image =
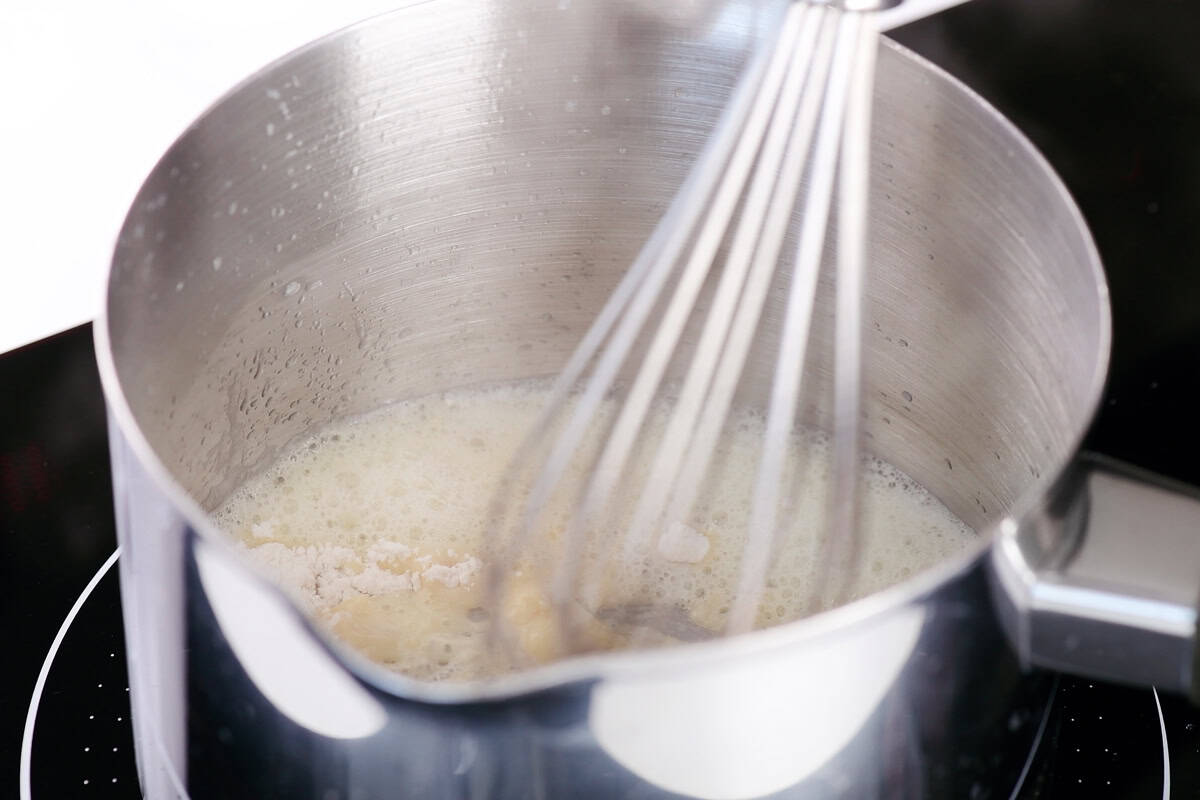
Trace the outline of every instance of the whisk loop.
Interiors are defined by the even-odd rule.
[[[578,626],[601,611],[606,577],[602,569],[584,570],[588,546],[601,548],[600,564],[635,569],[653,554],[654,534],[688,517],[701,492],[751,349],[763,335],[760,323],[792,220],[799,226],[752,499],[750,521],[738,584],[728,608],[726,633],[739,633],[755,626],[779,525],[781,500],[786,496],[785,461],[798,410],[822,256],[837,181],[835,344],[830,508],[818,558],[825,567],[812,591],[811,607],[821,608],[843,596],[852,578],[859,546],[857,516],[862,358],[862,301],[865,279],[870,112],[878,29],[867,5],[794,2],[786,9],[773,44],[752,57],[708,143],[669,208],[555,382],[547,406],[514,461],[505,489],[492,507],[496,549],[487,575],[490,607],[501,609],[509,573],[530,547],[568,465],[582,456],[591,460],[567,521],[547,596],[567,651],[579,648]],[[684,374],[643,477],[631,480],[631,467],[649,417],[673,367]],[[634,375],[595,454],[581,452],[623,372]],[[605,517],[615,506],[633,510],[612,531],[604,531]],[[704,289],[715,281],[706,315],[699,321],[696,308]],[[692,318],[701,328],[693,346],[680,347]],[[527,476],[530,488],[519,499],[514,491]]]

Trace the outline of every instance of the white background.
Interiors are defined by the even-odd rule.
[[[207,0],[203,2],[172,0],[66,0],[1,0],[0,9],[0,254],[0,353],[92,319],[100,309],[108,257],[125,212],[140,183],[169,144],[205,107],[242,79],[275,58],[323,34],[405,3],[401,0],[339,0],[310,3],[299,0]]]

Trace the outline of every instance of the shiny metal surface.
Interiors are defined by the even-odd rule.
[[[1195,651],[1200,577],[1200,492],[1092,455],[1078,460],[1064,477],[1043,510],[1019,526],[1014,522],[1004,523],[992,560],[997,581],[1002,587],[1002,612],[1020,656],[1026,663],[1104,679],[1133,682],[1196,696]]]
[[[976,551],[888,591],[808,620],[726,641],[568,661],[481,686],[425,685],[387,674],[330,643],[228,549],[203,512],[297,437],[336,417],[365,412],[395,399],[483,381],[555,373],[635,253],[700,148],[755,40],[777,19],[778,7],[731,3],[686,21],[664,19],[630,4],[438,0],[342,32],[269,67],[226,97],[179,139],[147,180],[119,238],[97,345],[111,416],[124,604],[141,776],[146,796],[545,797],[965,796],[985,789],[1003,795],[1018,775],[1047,684],[1023,673],[998,624],[987,579],[991,532],[1002,519],[1030,515],[1076,446],[1099,397],[1110,332],[1104,285],[1086,228],[1058,181],[1021,135],[962,86],[895,45],[880,47],[874,128],[864,431],[869,448],[918,479],[982,535]],[[740,400],[759,403],[772,358],[754,351]],[[763,319],[781,325],[783,293],[773,292]],[[821,283],[817,317],[830,313],[833,286]],[[813,359],[811,375],[828,382],[829,364]],[[819,424],[829,411],[818,404],[806,411]]]

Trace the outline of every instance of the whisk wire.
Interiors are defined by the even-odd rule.
[[[691,250],[635,378],[583,492],[583,497],[569,523],[562,568],[556,570],[551,602],[569,622],[569,605],[575,593],[583,542],[599,511],[605,508],[624,471],[630,455],[717,252],[742,197],[745,180],[756,161],[757,154],[786,74],[807,7],[801,6],[786,16],[778,44],[712,200],[697,193],[681,216],[678,229],[694,239]],[[637,297],[618,326],[603,354],[569,425],[579,419],[579,430],[571,430],[574,442],[563,436],[554,444],[572,454],[594,418],[594,411],[611,389],[614,379],[660,294],[648,290]],[[664,253],[653,274],[662,276],[662,283],[674,270],[677,254]]]
[[[842,130],[856,55],[855,47],[865,14],[834,10],[838,23],[831,67],[811,164],[811,172],[803,203],[805,211],[800,232],[769,405],[739,581],[727,620],[727,633],[740,633],[752,629],[756,620],[777,531],[778,508],[786,455],[795,421],[810,330],[824,240],[830,210]]]
[[[804,167],[819,110],[828,69],[832,37],[826,36],[815,42],[820,27],[831,22],[817,8],[811,18],[809,47],[796,52],[795,77],[806,81],[803,97],[791,120],[789,116],[795,105],[784,110],[778,120],[790,123],[787,147],[759,234],[757,245],[735,312],[729,314],[728,335],[712,374],[703,405],[688,419],[682,400],[690,395],[686,386],[680,393],[681,405],[673,414],[671,424],[690,434],[688,441],[667,443],[666,436],[659,457],[663,468],[648,481],[645,521],[683,519],[691,512],[728,413],[753,340],[797,196],[796,188]],[[720,320],[725,312],[714,304],[708,322]],[[707,366],[716,359],[696,359],[694,366]],[[764,157],[764,166],[774,167],[778,162]]]
[[[820,607],[830,604],[847,594],[854,580],[862,544],[860,530],[859,474],[862,433],[861,429],[863,304],[865,283],[869,174],[870,122],[878,33],[872,16],[863,17],[854,51],[858,54],[846,114],[840,163],[838,253],[836,296],[832,468],[828,533],[822,540],[820,562],[828,567],[821,570],[814,592]]]
[[[574,649],[580,615],[602,619],[607,564],[636,571],[652,549],[652,537],[666,525],[688,520],[709,472],[776,275],[779,256],[793,219],[800,219],[760,452],[753,483],[747,541],[725,623],[727,634],[754,628],[778,533],[789,449],[794,438],[818,284],[836,186],[837,212],[832,478],[825,530],[816,555],[827,568],[818,569],[811,604],[819,606],[847,590],[858,549],[858,477],[861,435],[862,335],[870,115],[877,29],[870,13],[816,1],[789,3],[773,44],[752,58],[710,140],[652,235],[555,381],[546,407],[513,460],[490,517],[504,554],[488,565],[488,607],[500,610],[507,575],[525,548],[614,390],[638,343],[636,372],[573,500],[548,594],[566,650]],[[690,324],[701,326],[645,480],[630,481],[635,450]],[[628,487],[633,513],[613,530],[604,528],[618,492]],[[580,578],[588,544],[600,547],[600,568]],[[533,479],[519,504],[511,501],[515,475]],[[698,302],[715,276],[709,307],[699,320]],[[507,646],[500,612],[490,634]],[[566,401],[583,384],[570,409]]]
[[[823,9],[809,6],[802,27],[754,174],[713,300],[664,434],[657,447],[650,474],[625,535],[624,559],[633,558],[647,546],[647,540],[664,518],[664,509],[670,508],[665,520],[681,520],[689,514],[696,493],[678,483],[687,462],[706,467],[711,452],[693,448],[698,423],[714,399],[711,395],[713,378],[729,346],[729,335],[746,292],[747,279],[761,264],[764,241],[763,230],[772,218],[772,204],[786,194],[785,213],[790,215],[795,187],[785,185],[789,177],[780,166],[793,132],[816,36],[822,20]]]
[[[542,410],[511,460],[489,509],[490,540],[496,547],[486,573],[486,597],[489,608],[498,609],[509,571],[524,548],[550,493],[586,430],[586,423],[595,409],[576,405],[576,426],[560,434],[558,452],[544,462],[537,483],[525,497],[525,501],[515,510],[513,485],[543,448],[548,433],[572,392],[626,310],[639,293],[646,294],[645,285],[652,272],[672,263],[686,244],[690,232],[679,223],[697,196],[708,196],[721,177],[731,152],[738,143],[746,120],[772,58],[769,49],[754,52],[709,140],[655,229],[555,379]],[[493,643],[507,648],[502,624],[488,627]],[[512,524],[512,511],[519,510],[521,522]]]

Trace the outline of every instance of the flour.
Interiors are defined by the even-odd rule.
[[[269,579],[291,590],[305,610],[311,612],[327,612],[354,595],[373,596],[421,589],[423,581],[433,581],[449,588],[472,585],[482,567],[480,560],[472,555],[452,564],[435,563],[427,556],[411,559],[418,564],[416,569],[398,571],[389,565],[400,561],[407,562],[414,551],[399,541],[381,541],[374,544],[363,554],[351,548],[329,544],[289,547],[278,542],[269,542],[251,547],[242,542],[238,547],[255,561]]]

